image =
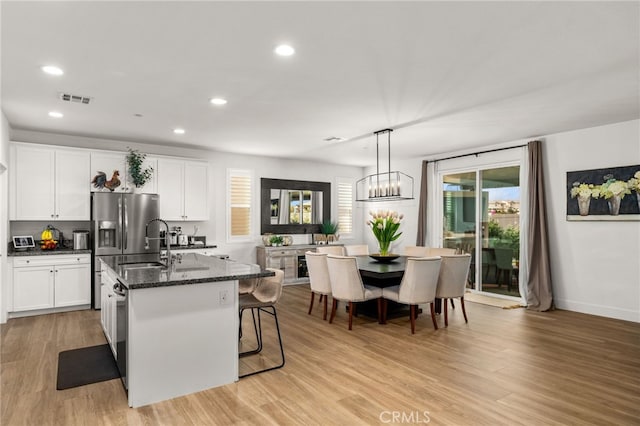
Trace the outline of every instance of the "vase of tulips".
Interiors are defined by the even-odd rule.
[[[389,248],[392,242],[397,240],[403,233],[398,231],[404,215],[394,211],[389,211],[379,210],[378,212],[370,211],[371,219],[367,221],[367,224],[371,229],[378,243],[380,256],[389,256]]]

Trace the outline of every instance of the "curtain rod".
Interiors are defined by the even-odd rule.
[[[432,162],[436,162],[441,161],[458,158],[469,156],[473,156],[473,155],[477,156],[481,154],[494,152],[528,146],[528,144],[521,144],[523,145],[518,145],[510,147],[499,148],[471,153],[458,155],[449,157],[432,160],[430,161]]]

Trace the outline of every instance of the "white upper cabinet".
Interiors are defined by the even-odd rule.
[[[90,182],[89,171],[89,153],[84,151],[59,149],[29,145],[12,145],[11,151],[13,168],[11,188],[11,197],[10,220],[90,220],[90,200],[86,182]]]
[[[200,221],[209,220],[208,203],[208,164],[204,162],[183,160],[164,159],[160,158],[157,164],[157,192],[160,196],[160,215],[164,220],[177,221]]]
[[[115,188],[113,192],[157,193],[156,177],[157,165],[157,159],[149,156],[144,159],[143,168],[152,167],[153,171],[151,179],[140,188],[136,188],[131,179],[126,160],[127,153],[98,151],[91,152],[91,181],[100,172],[105,173],[107,181],[113,179],[115,171],[118,171],[118,178],[121,184]],[[92,183],[91,188],[92,192],[108,191],[106,189],[97,188]]]

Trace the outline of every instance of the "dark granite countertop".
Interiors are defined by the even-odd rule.
[[[217,245],[205,245],[191,244],[184,246],[186,245],[173,245],[173,243],[170,247],[172,251],[199,249],[212,249],[217,248]],[[160,250],[166,250],[166,246],[162,246]]]
[[[262,270],[258,265],[241,263],[193,253],[183,253],[176,256],[170,268],[129,269],[126,265],[135,262],[155,262],[159,259],[157,254],[98,257],[116,273],[123,283],[130,290],[159,287],[182,285],[263,277],[275,275],[270,271]]]
[[[15,251],[12,246],[7,253],[8,257],[15,256],[13,257],[22,256],[30,256],[53,255],[83,254],[90,254],[93,252],[89,249],[81,250],[75,250],[71,248],[58,248],[51,250],[43,250],[38,247],[26,249],[27,250]]]

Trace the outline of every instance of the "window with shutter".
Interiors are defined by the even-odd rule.
[[[246,240],[251,237],[251,223],[252,185],[253,177],[251,171],[245,170],[241,170],[229,169],[227,173],[228,209],[228,216],[227,237],[228,241],[237,241]]]
[[[350,238],[353,231],[353,182],[349,179],[341,178],[337,178],[337,194],[338,198],[337,202],[338,210],[338,232],[342,238]]]

